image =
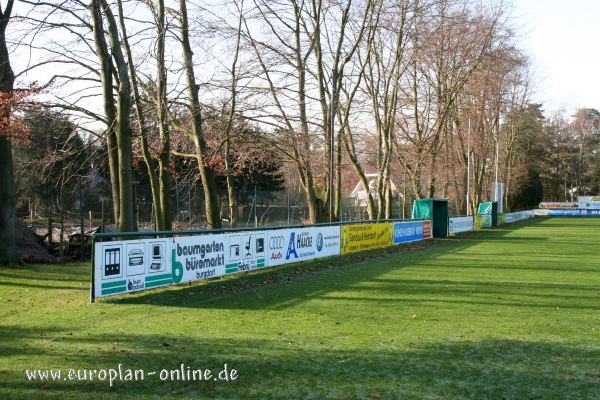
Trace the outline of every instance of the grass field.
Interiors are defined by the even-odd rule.
[[[59,399],[148,398],[415,399],[600,399],[600,219],[553,219],[534,220],[446,240],[438,240],[424,248],[347,257],[190,286],[168,288],[89,304],[89,265],[0,267],[0,399],[23,398],[54,398]],[[181,363],[194,368],[209,368],[218,372],[225,362],[240,375],[235,382],[161,382],[158,376],[145,376],[144,382],[116,382],[112,388],[105,382],[28,382],[25,369],[85,369],[116,368],[119,363],[125,368],[152,370],[178,369]]]

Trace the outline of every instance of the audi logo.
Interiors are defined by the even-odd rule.
[[[276,250],[283,249],[283,248],[285,244],[285,237],[283,236],[273,236],[269,238],[269,248],[272,250]]]

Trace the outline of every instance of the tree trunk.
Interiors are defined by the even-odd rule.
[[[0,132],[0,263],[14,262],[17,258],[15,235],[15,215],[16,193],[14,179],[14,175],[12,153],[12,146],[10,138],[2,136],[2,132]],[[14,80],[14,74],[11,68],[9,54],[6,43],[5,31],[10,19],[13,4],[13,0],[8,0],[6,7],[4,11],[0,10],[0,92],[9,93],[13,90]],[[3,119],[9,118],[11,110],[5,109],[0,117]]]
[[[235,190],[233,180],[233,174],[230,159],[231,136],[230,138],[233,123],[235,100],[232,100],[232,102],[228,124],[225,134],[225,161],[226,181],[228,200],[228,207],[229,227],[237,227],[237,212],[235,194]],[[232,91],[232,96],[235,96],[235,90]]]
[[[434,198],[436,189],[436,177],[437,179],[436,172],[436,158],[433,154],[430,163],[430,174],[428,188],[428,198]]]
[[[132,155],[131,132],[121,132],[117,137],[119,165],[120,199],[118,229],[121,232],[132,232],[137,231],[137,226],[135,218],[134,203],[135,201],[133,188],[132,169]],[[120,105],[119,110],[126,106]]]
[[[229,222],[230,227],[237,227],[237,209],[235,197],[235,191],[232,180],[232,178],[229,174],[227,178],[228,206]]]
[[[233,182],[233,174],[230,157],[231,143],[231,135],[235,118],[237,95],[237,88],[238,76],[236,70],[240,47],[240,43],[243,17],[243,11],[240,7],[236,38],[236,46],[232,62],[231,71],[231,98],[227,122],[227,126],[225,132],[225,160],[226,180],[228,199],[229,222],[229,226],[233,227],[237,226],[237,208],[235,194],[235,190]]]
[[[221,228],[220,210],[214,173],[212,169],[206,166],[204,162],[207,146],[205,141],[202,123],[201,109],[198,94],[198,86],[196,83],[193,62],[193,54],[189,39],[189,32],[186,0],[180,0],[181,39],[185,70],[187,80],[190,109],[192,116],[192,134],[195,145],[196,158],[203,187],[205,202],[207,225],[209,229]]]
[[[127,66],[122,50],[117,24],[113,14],[106,0],[100,0],[107,22],[112,59],[115,63],[118,79],[117,110],[117,123],[116,136],[118,159],[119,207],[118,230],[122,232],[130,232],[138,230],[135,216],[132,164],[133,157],[132,146],[132,134],[130,124],[131,102],[131,89]],[[110,99],[104,98],[105,102],[114,102],[111,89]],[[101,58],[101,61],[106,61],[106,58]],[[109,57],[107,62],[112,62]]]
[[[325,208],[325,204],[322,200],[318,198],[311,183],[308,182],[312,180],[307,179],[304,183],[307,205],[309,213],[309,222],[313,224],[320,222],[324,222],[324,216],[323,209]]]
[[[113,208],[113,216],[115,224],[118,224],[120,217],[120,193],[118,149],[116,135],[112,127],[108,127],[106,133],[107,147],[107,151],[109,168],[109,172],[111,184],[111,193]]]
[[[391,181],[388,179],[385,186],[385,219],[389,219],[388,220],[392,218],[392,197],[393,195],[391,185]]]
[[[101,14],[99,2],[96,0],[92,0],[90,6],[92,14],[94,40],[95,38],[96,54],[99,58],[100,70],[100,77],[102,84],[102,92],[104,104],[104,111],[107,122],[106,136],[109,171],[111,183],[111,189],[113,208],[113,213],[115,224],[119,223],[120,207],[119,170],[117,144],[115,129],[116,123],[116,108],[113,96],[113,65],[107,47],[106,41],[104,36],[103,19]]]
[[[226,180],[228,199],[229,227],[237,227],[237,213],[235,195],[235,191],[229,157],[230,157],[230,129],[228,129],[227,134],[225,145],[225,160],[226,176]]]
[[[336,155],[335,182],[335,192],[334,215],[334,220],[339,221],[341,217],[342,188],[341,175],[342,151],[342,140],[343,130],[340,130],[338,134],[336,145],[336,149],[337,153]]]
[[[150,152],[150,148],[147,139],[147,131],[137,81],[137,77],[129,43],[123,14],[122,1],[118,0],[117,2],[119,13],[119,22],[123,36],[123,46],[126,53],[130,76],[131,80],[132,96],[136,111],[139,127],[140,145],[147,170],[151,191],[152,201],[154,208],[154,221],[156,229],[160,229],[161,223],[163,220],[162,209],[160,205],[160,192],[156,170],[156,163]]]
[[[172,226],[172,222],[170,208],[170,193],[171,185],[170,162],[170,131],[168,122],[167,85],[167,74],[165,64],[165,39],[166,33],[164,0],[158,0],[156,11],[157,47],[156,51],[157,61],[157,95],[156,102],[159,130],[159,136],[160,144],[158,161],[159,171],[159,182],[161,218],[158,230],[170,230]]]
[[[12,148],[10,139],[0,136],[0,263],[12,262],[16,260],[15,225],[15,211],[16,195],[13,171]]]

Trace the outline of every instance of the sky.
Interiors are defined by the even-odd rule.
[[[530,56],[534,72],[534,88],[533,101],[544,103],[544,108],[548,113],[562,109],[570,113],[581,107],[595,108],[600,109],[600,0],[512,0],[513,8],[512,14],[521,33],[521,44]]]
[[[534,75],[532,100],[543,104],[547,116],[553,112],[563,109],[569,114],[573,114],[578,108],[587,107],[600,109],[600,0],[504,0],[511,8],[512,23],[519,35],[517,42],[528,54],[532,63]]]

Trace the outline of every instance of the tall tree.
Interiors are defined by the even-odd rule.
[[[237,210],[233,174],[231,162],[232,144],[232,131],[237,110],[238,83],[240,78],[239,73],[238,61],[239,57],[242,28],[244,3],[242,0],[235,4],[238,12],[238,22],[235,34],[235,45],[230,73],[231,84],[230,89],[230,98],[227,116],[227,121],[224,134],[225,148],[225,154],[224,159],[228,199],[229,221],[229,226],[233,227],[237,226]]]
[[[103,90],[103,99],[107,122],[107,127],[106,131],[113,197],[113,205],[115,212],[115,218],[119,231],[133,231],[137,230],[135,215],[135,202],[133,185],[132,162],[132,135],[130,123],[131,105],[131,88],[127,64],[122,51],[118,26],[112,10],[106,0],[92,0],[90,6],[92,12],[93,28],[97,55],[101,68],[101,79]],[[106,42],[104,26],[104,17],[108,28],[109,47]],[[116,82],[117,95],[115,100],[113,86]]]
[[[191,46],[189,37],[190,33],[186,0],[179,0],[180,12],[179,16],[180,20],[181,40],[184,62],[184,67],[187,83],[188,98],[192,129],[188,132],[186,131],[195,144],[195,153],[204,193],[205,209],[208,228],[220,228],[222,225],[220,215],[219,202],[215,178],[215,174],[213,168],[206,163],[207,150],[207,145],[202,124],[202,117],[199,96],[199,89],[196,81],[194,68],[193,53]]]
[[[377,219],[391,218],[391,167],[394,144],[394,133],[396,129],[401,89],[401,79],[407,67],[406,52],[408,44],[408,32],[412,27],[412,16],[415,12],[416,5],[412,1],[405,0],[394,4],[385,4],[385,8],[379,11],[382,15],[377,18],[381,20],[378,28],[369,38],[367,47],[371,50],[362,62],[365,66],[365,90],[370,101],[377,139],[376,161],[377,169],[377,178],[375,186],[375,192],[377,200]]]
[[[160,190],[156,168],[156,161],[152,154],[148,140],[148,128],[146,124],[146,117],[144,113],[144,108],[140,93],[138,82],[138,75],[135,66],[126,27],[122,0],[117,0],[119,16],[119,23],[123,37],[123,47],[125,51],[131,80],[132,98],[135,108],[135,114],[138,125],[139,140],[144,162],[146,166],[154,210],[154,221],[158,230],[170,229],[170,223],[168,227],[163,227],[163,210],[161,204]]]
[[[170,197],[171,181],[170,166],[170,127],[168,121],[167,77],[167,70],[165,64],[165,44],[167,31],[165,17],[165,7],[164,0],[157,0],[156,5],[152,7],[154,14],[157,35],[156,48],[157,70],[157,91],[155,100],[158,120],[159,139],[158,158],[160,199],[161,218],[158,225],[160,230],[171,230]]]
[[[16,260],[15,225],[15,190],[11,139],[8,132],[0,132],[0,262],[11,262]],[[14,0],[8,0],[4,9],[0,11],[0,94],[4,103],[0,107],[0,119],[5,120],[10,118],[11,110],[9,98],[13,92],[15,76],[11,67],[9,54],[6,41],[6,32],[11,16]]]
[[[306,1],[274,2],[262,0],[255,2],[255,18],[265,22],[264,32],[254,32],[245,21],[246,36],[254,53],[260,75],[256,92],[270,97],[257,119],[274,127],[269,143],[276,148],[294,164],[304,191],[310,222],[322,222],[329,219],[328,209],[332,209],[331,218],[336,218],[339,213],[340,196],[332,196],[332,186],[336,173],[331,173],[332,164],[335,160],[334,151],[340,153],[342,141],[338,135],[337,145],[333,139],[334,133],[332,120],[340,98],[340,88],[344,79],[348,78],[344,70],[351,62],[366,32],[374,1],[354,2],[350,0],[339,2]],[[348,117],[345,112],[337,112],[338,119]]]

